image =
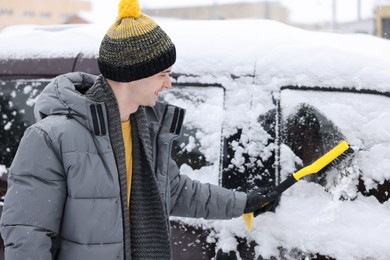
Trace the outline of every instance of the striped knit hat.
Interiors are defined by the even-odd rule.
[[[115,22],[108,30],[101,43],[99,54],[98,63],[101,74],[106,78],[120,82],[128,82],[148,77],[158,73],[168,68],[174,64],[176,59],[176,52],[175,47],[168,35],[159,27],[153,19],[141,13],[140,6],[138,0],[120,0],[118,17]]]

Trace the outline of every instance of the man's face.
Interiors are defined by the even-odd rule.
[[[131,87],[132,89],[133,95],[132,99],[140,105],[145,106],[154,106],[158,98],[163,90],[168,89],[172,86],[170,81],[169,74],[171,71],[171,67],[167,69],[150,77],[139,80],[132,82],[135,84]]]
[[[129,107],[138,106],[155,106],[156,102],[162,91],[171,87],[172,85],[169,76],[172,67],[171,67],[150,77],[130,82],[130,84],[126,86],[121,86],[118,88],[116,88],[116,97],[119,103]]]

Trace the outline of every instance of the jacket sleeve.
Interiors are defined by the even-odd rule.
[[[176,163],[171,159],[169,165],[171,197],[171,215],[174,216],[211,219],[229,219],[241,216],[243,213],[247,198],[245,193],[231,190],[211,184],[201,183],[198,181],[190,179],[188,176],[180,174]]]
[[[60,227],[61,220],[66,193],[66,179],[64,173],[63,166],[60,160],[58,152],[56,152],[50,139],[47,134],[38,128],[34,126],[26,130],[24,137],[22,139],[16,155],[10,168],[8,180],[8,189],[5,198],[4,206],[1,221],[1,234],[4,240],[5,248],[5,259],[14,260],[36,259],[45,260],[53,259],[50,251],[52,246],[52,240],[58,235]]]

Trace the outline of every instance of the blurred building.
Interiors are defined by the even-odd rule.
[[[286,23],[288,22],[288,10],[278,2],[261,1],[253,2],[237,1],[237,3],[232,3],[226,4],[220,3],[216,5],[211,4],[202,6],[191,6],[179,7],[165,8],[145,9],[143,12],[154,17],[165,17],[185,19],[221,19],[219,20],[228,19],[253,18],[262,19],[270,19]]]
[[[26,24],[36,24],[45,25],[54,24],[69,23],[70,18],[74,19],[78,12],[83,11],[91,11],[92,7],[90,2],[85,0],[2,0],[0,3],[0,30],[9,25]]]
[[[390,39],[390,5],[388,6],[378,6],[376,10],[376,35],[383,38],[388,39]]]
[[[330,32],[350,34],[353,33],[360,33],[364,34],[375,35],[375,18],[369,18],[353,21],[345,22],[341,22],[334,24],[330,22],[324,23],[300,24],[296,24],[292,23],[293,26],[307,30],[317,31]]]

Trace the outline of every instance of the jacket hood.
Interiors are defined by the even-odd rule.
[[[92,87],[97,77],[98,76],[80,72],[74,72],[59,76],[54,79],[47,85],[38,98],[34,108],[34,114],[37,121],[41,120],[47,116],[52,115],[65,115],[73,117],[85,125],[88,117],[88,110],[89,104],[95,103],[87,98],[84,94],[86,93],[88,89]]]

